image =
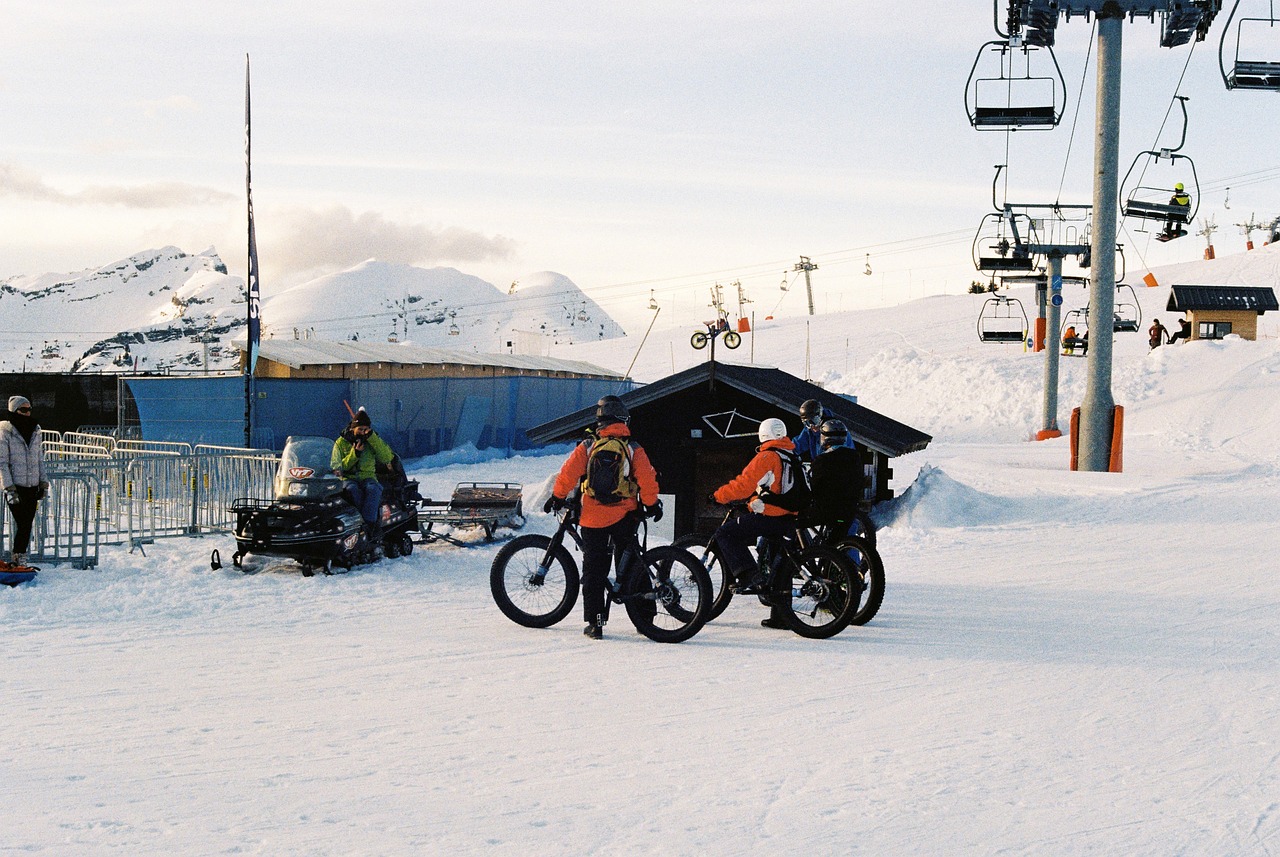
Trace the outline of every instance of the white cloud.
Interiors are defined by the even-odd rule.
[[[116,205],[136,209],[221,205],[236,199],[234,195],[217,189],[178,182],[158,182],[132,186],[92,186],[76,192],[64,192],[47,184],[39,174],[11,164],[0,164],[0,196],[12,196],[30,200],[66,205]]]
[[[344,269],[370,258],[410,264],[434,264],[444,262],[478,262],[508,259],[514,254],[516,242],[504,236],[490,236],[458,227],[431,228],[420,224],[401,224],[390,221],[377,212],[365,212],[357,215],[343,205],[322,210],[298,210],[286,215],[284,232],[265,243],[263,231],[259,233],[260,254],[271,257],[275,265],[287,271],[315,271]]]

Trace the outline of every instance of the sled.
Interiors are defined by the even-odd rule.
[[[20,584],[29,582],[37,576],[38,568],[24,565],[18,565],[5,561],[0,561],[0,584],[15,587]]]
[[[481,528],[484,534],[484,541],[491,541],[498,527],[521,528],[524,523],[522,507],[522,484],[507,482],[460,482],[456,486],[449,501],[422,500],[419,504],[418,523],[422,544],[443,541],[465,547],[472,543],[456,538],[451,533],[435,530],[437,524],[452,530]]]

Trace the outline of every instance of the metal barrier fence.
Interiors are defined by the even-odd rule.
[[[269,499],[279,459],[272,451],[224,447],[159,444],[120,441],[109,454],[103,445],[91,442],[46,444],[47,469],[52,490],[41,504],[32,534],[31,561],[72,563],[81,568],[96,565],[99,545],[128,543],[135,548],[159,538],[230,532],[235,522],[229,507],[238,497]],[[7,507],[1,543],[13,527]]]

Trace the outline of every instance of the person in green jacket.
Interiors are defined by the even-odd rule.
[[[331,456],[331,470],[343,480],[343,487],[361,513],[371,536],[375,539],[381,534],[379,513],[382,495],[382,487],[377,478],[377,465],[390,466],[395,456],[389,445],[372,430],[370,416],[360,407],[347,427],[335,442]]]

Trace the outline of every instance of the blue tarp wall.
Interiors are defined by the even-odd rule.
[[[414,458],[472,443],[478,448],[501,448],[509,452],[535,447],[524,434],[528,428],[593,404],[600,396],[625,392],[635,386],[629,382],[539,377],[490,377],[370,380],[253,379],[252,386],[254,447],[280,449],[289,435],[318,435],[336,437],[350,419],[344,401],[354,408],[363,406],[369,413],[375,428],[403,458]],[[129,378],[125,382],[138,408],[143,439],[244,446],[245,385],[242,376]]]

